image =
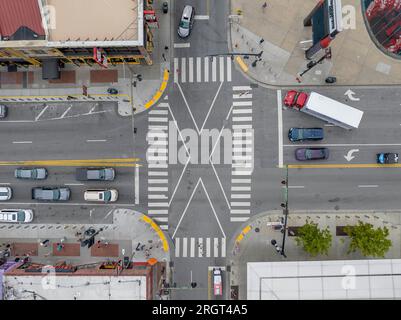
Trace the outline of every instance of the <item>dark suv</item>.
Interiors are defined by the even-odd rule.
[[[298,141],[302,141],[313,140],[313,141],[322,140],[324,137],[324,132],[322,128],[291,128],[289,131],[288,136],[290,141],[294,142]]]

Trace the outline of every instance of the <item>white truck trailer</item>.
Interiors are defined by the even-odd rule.
[[[315,92],[311,92],[303,105],[298,105],[300,111],[311,115],[335,125],[347,129],[357,129],[359,126],[364,113],[363,111],[357,109],[344,104],[330,98],[324,96]]]

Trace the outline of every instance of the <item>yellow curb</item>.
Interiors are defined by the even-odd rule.
[[[240,56],[237,56],[236,59],[236,61],[239,65],[243,71],[243,72],[247,73],[249,70],[249,68],[248,67]]]
[[[166,90],[169,79],[170,74],[168,69],[165,69],[163,75],[163,80],[160,86],[158,91],[156,93],[152,98],[152,99],[147,102],[144,107],[147,109],[151,107],[158,102],[158,101],[164,93],[165,89]]]
[[[142,220],[149,224],[156,232],[161,240],[163,245],[163,250],[166,252],[170,251],[169,250],[169,246],[166,237],[165,237],[163,232],[157,224],[150,218],[144,215],[142,216]]]
[[[377,164],[319,164],[321,165],[317,164],[315,165],[288,165],[289,170],[290,169],[339,169],[344,168],[342,169],[362,168],[401,168],[401,164],[389,164],[385,165]]]
[[[243,240],[245,235],[250,232],[252,228],[251,226],[248,226],[244,228],[236,239],[236,243],[238,244]]]

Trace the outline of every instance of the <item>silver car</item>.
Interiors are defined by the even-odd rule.
[[[11,199],[12,197],[12,189],[9,187],[0,187],[0,201],[6,201]]]
[[[44,168],[20,168],[15,170],[15,178],[20,179],[39,180],[43,180],[47,178],[48,173],[46,169]]]
[[[186,5],[183,10],[183,11],[179,24],[178,30],[178,34],[181,38],[185,38],[189,36],[191,32],[193,26],[195,14],[195,8],[189,5]]]
[[[32,191],[32,198],[33,200],[44,201],[68,201],[70,198],[70,189],[65,187],[41,187],[37,188],[33,188]]]
[[[3,105],[0,104],[0,119],[2,118],[6,118],[8,113],[8,109],[7,106]]]
[[[4,210],[0,210],[0,223],[27,223],[32,222],[33,218],[33,211],[31,210],[19,209],[2,209]]]

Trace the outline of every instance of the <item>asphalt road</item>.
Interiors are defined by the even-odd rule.
[[[31,104],[9,104],[9,116],[0,122],[1,161],[71,159],[132,158],[133,143],[132,124],[131,119],[120,117],[117,113],[117,105],[113,103],[73,103]]]
[[[13,198],[9,201],[0,204],[1,208],[33,208],[35,215],[34,223],[82,223],[111,222],[113,217],[109,213],[113,208],[122,206],[127,207],[134,206],[135,196],[134,182],[135,176],[132,119],[120,117],[117,112],[115,103],[55,103],[46,105],[40,104],[9,104],[9,116],[0,122],[0,142],[2,146],[0,165],[0,185],[11,187],[13,191]],[[68,186],[71,190],[71,199],[67,202],[43,203],[31,199],[31,188],[39,186]],[[112,182],[83,182],[75,180],[75,168],[89,166],[115,167],[116,173],[116,179]],[[119,192],[118,202],[111,204],[91,203],[85,202],[83,197],[84,191],[92,188],[116,188]],[[49,175],[47,179],[42,181],[34,181],[20,180],[14,178],[14,170],[19,167],[33,167],[47,167]],[[73,161],[80,160],[78,164]]]

